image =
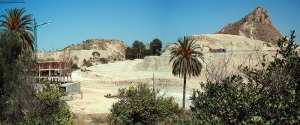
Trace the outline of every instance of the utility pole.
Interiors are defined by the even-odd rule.
[[[154,87],[155,82],[154,73],[153,74],[153,91],[154,89],[155,85]]]
[[[36,63],[38,60],[38,56],[37,51],[38,53],[37,39],[37,27],[47,24],[51,24],[51,21],[50,21],[43,23],[37,24],[35,17],[34,19],[34,39],[35,53],[35,59]]]

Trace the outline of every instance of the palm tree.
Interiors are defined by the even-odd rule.
[[[6,9],[4,14],[0,16],[2,18],[4,18],[4,20],[1,19],[0,22],[0,26],[2,31],[4,31],[8,33],[15,33],[19,36],[21,44],[22,50],[26,50],[29,49],[34,50],[34,45],[33,47],[34,42],[32,34],[33,30],[32,23],[33,25],[32,15],[30,14],[25,15],[23,14],[27,11],[24,8],[20,9],[15,8],[13,9]]]
[[[202,63],[197,59],[199,58],[203,60],[203,53],[197,50],[198,48],[200,51],[201,47],[199,45],[195,44],[196,41],[189,39],[191,38],[186,36],[184,39],[180,38],[178,39],[177,43],[175,43],[176,46],[171,49],[171,57],[169,62],[170,64],[173,60],[172,70],[172,74],[175,76],[178,76],[184,79],[183,86],[183,100],[182,105],[184,109],[185,107],[185,103],[186,85],[186,79],[188,75],[190,79],[191,76],[199,76],[201,72],[202,67]]]

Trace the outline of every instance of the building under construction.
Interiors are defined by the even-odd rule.
[[[78,83],[73,83],[72,80],[72,67],[73,63],[71,54],[71,50],[68,51],[69,54],[66,54],[64,51],[64,55],[68,55],[68,57],[64,57],[60,60],[68,60],[66,61],[57,61],[59,60],[53,61],[39,60],[36,64],[37,68],[36,66],[37,72],[36,77],[38,81],[38,83],[42,83],[44,81],[42,80],[48,79],[50,83],[59,84],[60,86],[60,88],[62,88],[68,93],[74,93],[78,91],[80,91],[80,84]]]
[[[51,83],[64,83],[71,82],[72,80],[71,71],[72,73],[72,65],[73,65],[72,61],[68,62],[60,61],[39,61],[37,62],[38,76],[38,80],[40,84],[44,79],[48,79]]]

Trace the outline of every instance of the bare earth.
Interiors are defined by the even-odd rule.
[[[118,93],[118,89],[123,88],[127,88],[130,86],[135,86],[141,83],[145,83],[160,90],[159,96],[170,96],[174,97],[176,102],[181,106],[182,100],[182,91],[183,87],[181,78],[176,77],[172,75],[172,67],[169,63],[169,53],[168,49],[160,57],[154,56],[145,57],[145,59],[137,59],[133,60],[119,61],[112,63],[95,65],[86,69],[88,70],[79,70],[72,72],[72,80],[81,84],[81,92],[72,94],[67,102],[77,117],[77,119],[83,119],[87,122],[95,121],[94,117],[99,116],[100,121],[105,121],[105,117],[110,111],[111,105],[119,100],[115,98],[107,98],[103,96],[108,94],[115,95]],[[259,63],[263,54],[272,54],[276,48],[268,47],[265,46],[262,41],[253,40],[243,37],[231,35],[199,35],[193,36],[203,48],[204,60],[202,60],[203,68],[200,77],[193,77],[187,80],[187,98],[186,102],[187,108],[192,102],[188,100],[192,93],[193,89],[200,89],[200,82],[205,82],[209,78],[216,78],[213,76],[222,76],[223,78],[230,75],[238,73],[238,66],[242,65],[254,67],[258,63]],[[208,46],[212,48],[227,48],[227,53],[210,53],[205,46]]]
[[[126,88],[130,86],[135,86],[141,83],[147,83],[151,88],[153,85],[153,74],[154,76],[154,87],[160,89],[160,95],[165,96],[174,96],[177,102],[181,102],[182,98],[182,88],[181,79],[173,76],[171,71],[140,71],[135,69],[139,64],[144,63],[143,60],[135,60],[133,61],[122,61],[108,64],[104,64],[93,66],[86,69],[91,71],[85,71],[77,70],[72,73],[73,81],[81,83],[82,99],[80,93],[76,93],[72,96],[72,100],[68,102],[71,107],[73,112],[83,114],[105,113],[109,113],[111,108],[112,104],[118,101],[118,99],[112,98],[107,98],[103,96],[107,94],[116,95],[119,88]],[[199,83],[202,77],[196,79],[188,79],[187,93],[188,97],[191,93],[193,88],[199,88]],[[155,58],[160,58],[158,57],[152,57]]]

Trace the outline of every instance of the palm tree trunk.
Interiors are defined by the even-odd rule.
[[[182,104],[184,111],[185,109],[185,102],[186,88],[186,73],[184,76],[183,90],[183,97]]]

